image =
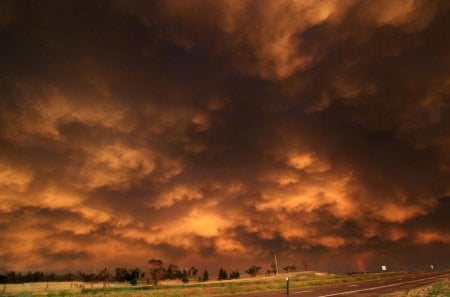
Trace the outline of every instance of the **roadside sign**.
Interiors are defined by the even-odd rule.
[[[384,265],[381,266],[382,271],[387,271],[387,267]]]

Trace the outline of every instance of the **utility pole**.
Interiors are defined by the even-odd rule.
[[[276,271],[276,276],[278,276],[278,272],[277,259],[276,254],[274,254],[275,265]]]

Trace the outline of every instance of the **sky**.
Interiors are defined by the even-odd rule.
[[[145,267],[149,259],[204,269],[244,269],[254,264],[267,269],[276,253],[280,266],[309,264],[309,269],[334,272],[377,271],[382,264],[393,270],[421,270],[450,267],[450,2],[445,0],[404,0],[192,1],[17,1],[0,1],[0,271],[94,271],[104,267]]]

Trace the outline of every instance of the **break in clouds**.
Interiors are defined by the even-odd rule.
[[[314,1],[1,1],[0,11],[0,269],[69,271],[121,266],[144,266],[149,258],[159,258],[168,263],[206,267],[243,268],[249,264],[269,265],[275,252],[282,264],[298,264],[306,258],[315,270],[337,271],[374,270],[382,264],[398,269],[448,266],[450,245],[450,71],[450,3],[444,0]]]

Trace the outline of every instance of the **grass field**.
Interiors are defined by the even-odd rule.
[[[398,291],[393,293],[382,295],[384,297],[441,297],[450,297],[450,283],[447,279],[446,281],[442,281],[431,284],[417,288],[409,290]]]
[[[285,278],[288,274],[281,274],[277,277],[275,276],[263,277],[249,277],[235,280],[223,281],[211,281],[203,283],[193,282],[186,284],[182,284],[178,281],[163,282],[161,286],[149,286],[143,285],[133,286],[122,283],[103,283],[61,282],[39,283],[11,284],[0,286],[0,295],[5,296],[16,296],[20,297],[35,296],[72,296],[95,297],[106,296],[104,297],[120,296],[145,297],[169,297],[208,296],[257,291],[263,291],[281,289],[285,289]],[[350,275],[336,275],[324,273],[311,272],[289,273],[291,288],[360,281],[390,277],[405,274],[401,272],[391,273],[381,273]]]

